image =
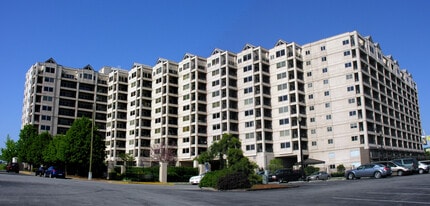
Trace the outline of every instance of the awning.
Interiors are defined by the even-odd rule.
[[[306,165],[319,164],[323,164],[326,162],[324,161],[315,159],[309,158],[305,160],[304,160],[303,164]],[[299,162],[295,164],[300,165],[303,163]]]

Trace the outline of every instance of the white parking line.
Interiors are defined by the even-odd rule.
[[[424,202],[406,201],[390,200],[372,199],[355,198],[337,197],[331,197],[334,199],[344,200],[361,201],[378,202],[398,203],[414,204],[429,205],[430,205],[430,202]]]
[[[399,192],[401,193],[386,192],[387,193],[381,192],[368,192],[368,194],[372,194],[387,195],[409,195],[424,196],[430,196],[430,194],[428,193],[416,193],[418,192],[411,193]]]

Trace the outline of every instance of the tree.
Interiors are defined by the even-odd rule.
[[[1,148],[1,159],[6,161],[11,162],[12,158],[18,156],[17,143],[12,139],[11,139],[9,135],[8,135],[5,142],[5,148]]]
[[[282,169],[284,167],[281,159],[276,158],[271,160],[270,161],[268,167],[269,170],[271,171],[275,171],[279,169]]]
[[[173,149],[169,148],[166,144],[162,143],[158,144],[156,144],[152,145],[151,150],[151,157],[155,160],[160,162],[173,163],[175,160],[176,162],[176,153]]]
[[[32,156],[32,155],[29,149],[31,146],[32,141],[38,136],[38,132],[36,127],[34,125],[26,124],[20,131],[19,137],[20,137],[17,143],[18,157],[19,158],[21,162],[26,162],[30,164],[32,164],[31,160]]]
[[[66,159],[65,156],[65,152],[67,148],[66,138],[65,135],[57,134],[49,143],[45,150],[43,152],[43,159],[45,163],[55,165],[63,165]]]
[[[101,137],[98,133],[96,128],[92,129],[93,124],[91,120],[85,116],[74,121],[71,127],[66,133],[65,138],[65,142],[67,146],[65,150],[65,162],[70,172],[83,176],[89,171],[90,154],[91,146],[91,135],[93,135],[93,141],[92,168],[94,168],[93,173],[100,175],[104,168],[105,150],[105,146],[104,142]]]
[[[224,156],[226,156],[229,149],[239,149],[241,148],[241,144],[239,139],[233,135],[231,134],[224,133],[222,139],[218,142],[213,143],[209,150],[212,154],[214,156],[218,157],[220,164],[220,168],[222,169],[226,167],[226,163],[224,159]]]
[[[27,153],[30,154],[28,158],[28,161],[36,165],[40,165],[44,164],[43,154],[52,140],[52,136],[47,132],[43,132],[35,137],[30,143]]]

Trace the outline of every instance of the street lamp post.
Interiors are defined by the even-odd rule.
[[[93,148],[94,129],[95,123],[94,124],[95,119],[94,121],[95,111],[95,105],[93,104],[92,120],[91,129],[90,151],[89,168],[88,176],[88,180],[92,180],[92,164]]]

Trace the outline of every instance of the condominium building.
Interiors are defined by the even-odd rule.
[[[106,124],[107,120],[106,116],[107,108],[108,80],[108,74],[115,69],[109,68],[104,68],[97,72],[89,65],[79,69],[67,67],[57,64],[55,60],[51,58],[46,61],[37,63],[31,66],[26,75],[26,79],[24,92],[22,116],[22,126],[29,124],[35,125],[39,132],[48,132],[52,135],[61,134],[65,134],[76,118],[83,117],[94,118],[101,135],[104,138],[106,130]]]
[[[57,64],[53,59],[33,65],[27,73],[22,122],[38,125],[39,131],[48,131],[52,134],[65,133],[75,118],[83,116],[91,117],[94,111],[97,125],[106,138],[107,160],[121,165],[121,154],[126,153],[134,156],[136,166],[148,166],[160,161],[156,146],[171,151],[178,165],[192,166],[195,158],[207,149],[225,133],[233,134],[241,139],[244,155],[265,169],[273,158],[281,159],[285,167],[291,167],[311,159],[319,161],[315,166],[333,171],[340,163],[349,168],[369,162],[408,156],[420,158],[424,153],[421,137],[421,123],[418,100],[417,87],[410,73],[400,68],[399,64],[392,56],[384,55],[380,46],[369,37],[364,37],[353,31],[303,45],[279,39],[271,49],[247,44],[237,53],[216,49],[206,58],[187,53],[179,63],[160,58],[154,66],[134,64],[130,71],[107,67],[96,72],[89,66],[79,69],[67,68]]]

